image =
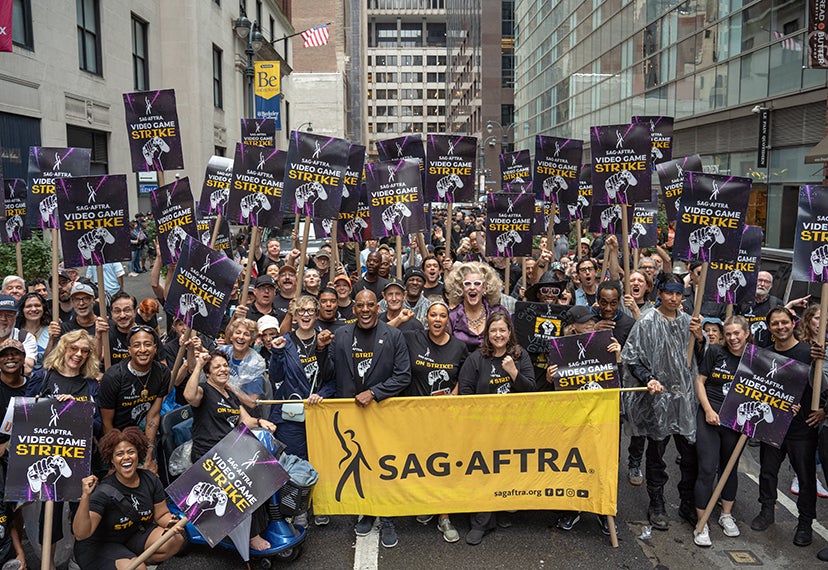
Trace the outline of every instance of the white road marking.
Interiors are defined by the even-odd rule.
[[[354,570],[376,570],[378,566],[379,538],[379,530],[375,520],[375,523],[368,535],[361,537],[356,537],[354,561]]]

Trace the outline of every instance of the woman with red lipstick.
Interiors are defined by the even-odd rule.
[[[476,350],[483,342],[486,319],[494,312],[504,310],[500,305],[502,283],[492,268],[484,263],[468,262],[460,265],[451,271],[446,278],[445,289],[449,304],[452,308],[449,314],[452,335],[464,342],[470,352]]]

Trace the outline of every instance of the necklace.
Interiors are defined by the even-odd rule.
[[[316,339],[316,334],[315,331],[313,335],[307,342],[297,335],[295,336],[300,342],[304,350],[304,354],[308,354]]]
[[[469,326],[477,328],[478,327],[485,322],[486,316],[485,311],[482,311],[479,317],[475,318],[471,318],[467,313],[466,315]]]
[[[151,371],[140,372],[136,370],[131,366],[130,362],[127,362],[127,367],[130,372],[134,375],[139,378],[139,383],[142,378],[146,376],[146,380],[143,381],[142,389],[140,393],[140,397],[145,400],[148,396],[148,391],[147,386],[150,378],[149,373]]]

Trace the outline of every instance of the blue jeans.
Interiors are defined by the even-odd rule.
[[[132,267],[132,271],[137,273],[142,271],[141,264],[141,248],[135,249],[131,252],[132,257],[131,261]]]

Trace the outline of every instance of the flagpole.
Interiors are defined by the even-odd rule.
[[[270,40],[271,44],[275,43],[279,41],[285,41],[293,37],[299,36],[304,33],[310,30],[324,26],[328,26],[332,25],[332,22],[326,22],[328,23],[318,25],[289,35],[284,36],[280,38]]]

